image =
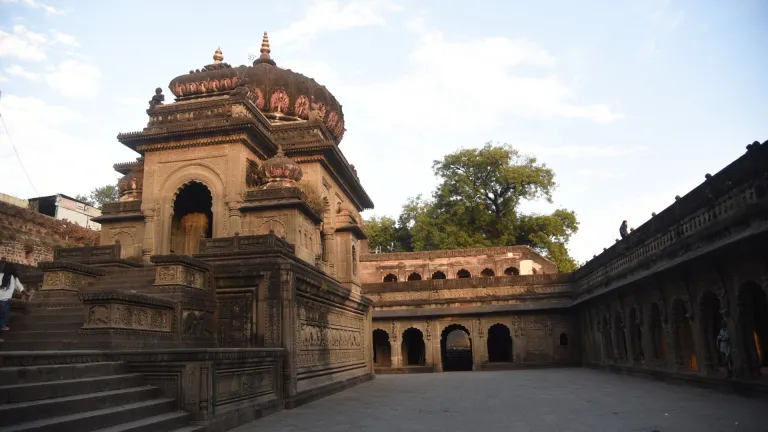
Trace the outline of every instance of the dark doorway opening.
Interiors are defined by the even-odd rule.
[[[377,329],[373,331],[374,366],[383,367],[391,367],[391,345],[389,340],[389,336],[385,330]]]
[[[403,333],[401,347],[404,366],[422,366],[426,364],[425,354],[426,354],[424,339],[421,330],[414,328],[408,328]]]
[[[499,362],[512,362],[513,360],[512,351],[513,343],[510,330],[506,325],[498,323],[491,326],[488,330],[488,339],[487,343],[488,353],[488,360],[490,363]]]
[[[206,186],[198,182],[191,182],[184,186],[177,195],[174,202],[171,232],[171,251],[178,254],[191,255],[198,252],[201,238],[212,238],[213,223],[212,202],[212,194]]]

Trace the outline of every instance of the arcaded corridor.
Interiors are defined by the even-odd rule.
[[[380,375],[373,381],[289,411],[283,411],[238,428],[237,432],[259,432],[416,431],[466,431],[565,432],[632,431],[717,432],[721,431],[762,432],[768,430],[764,414],[766,401],[689,387],[667,384],[655,381],[581,368],[486,372],[458,372],[433,374]]]

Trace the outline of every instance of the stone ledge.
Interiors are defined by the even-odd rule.
[[[174,300],[130,291],[118,290],[108,290],[106,291],[97,291],[87,292],[79,294],[79,298],[82,302],[86,303],[102,301],[120,301],[143,305],[158,306],[172,308],[176,306],[178,302]]]
[[[59,270],[66,270],[75,272],[94,277],[107,275],[107,272],[101,269],[77,262],[62,260],[58,260],[50,262],[42,262],[38,264],[39,268],[45,272]]]
[[[151,256],[150,260],[154,265],[175,264],[181,264],[199,270],[208,272],[212,270],[212,266],[208,263],[190,256],[173,254],[168,254],[164,255],[155,255]]]

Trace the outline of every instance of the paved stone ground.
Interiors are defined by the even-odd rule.
[[[387,432],[411,431],[530,432],[536,431],[559,432],[573,431],[606,432],[715,432],[719,431],[768,432],[768,402],[707,390],[658,382],[651,380],[580,368],[483,372],[464,372],[402,375],[380,375],[374,380],[290,411],[282,411],[238,428],[236,432],[331,432],[350,431]]]

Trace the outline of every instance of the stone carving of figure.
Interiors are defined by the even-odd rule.
[[[624,238],[628,235],[628,225],[626,220],[624,220],[621,225],[619,230],[621,238],[623,239]]]
[[[717,343],[718,349],[724,356],[729,375],[730,375],[732,371],[731,348],[730,336],[727,327],[727,322],[723,322],[723,324],[717,337]]]
[[[158,87],[155,91],[155,95],[153,95],[151,100],[149,102],[150,108],[163,104],[165,97],[162,93],[162,88]]]

